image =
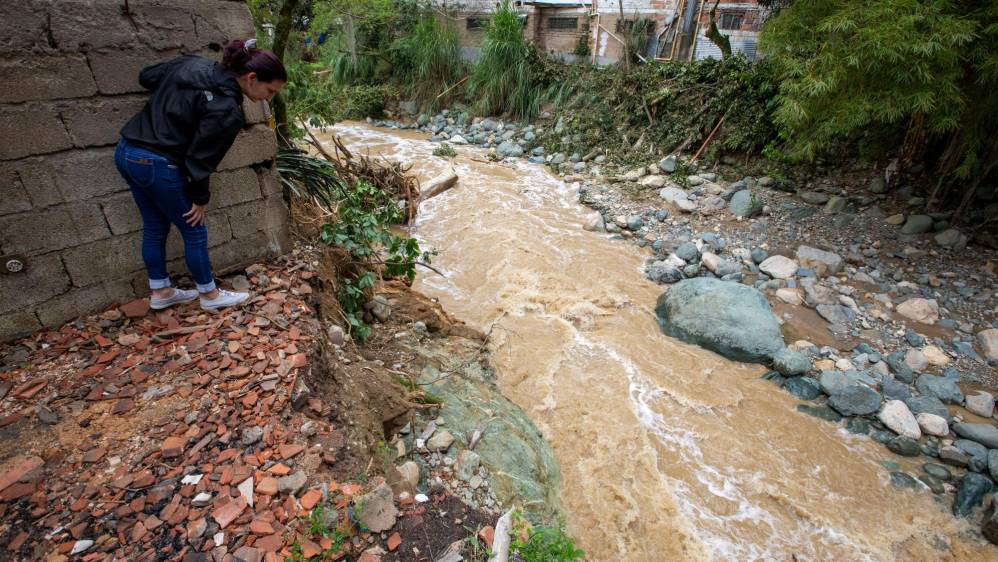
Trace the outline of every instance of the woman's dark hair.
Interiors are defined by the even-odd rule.
[[[255,48],[255,40],[234,40],[226,44],[221,65],[238,76],[252,72],[256,73],[259,80],[264,82],[278,81],[287,82],[287,74],[283,64],[275,54],[268,50]]]

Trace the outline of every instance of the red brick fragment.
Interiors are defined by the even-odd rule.
[[[253,534],[260,535],[270,535],[275,533],[275,531],[270,523],[266,521],[259,519],[254,519],[250,524],[250,529]]]
[[[221,529],[223,529],[233,522],[246,508],[247,504],[241,496],[216,509],[212,512],[212,516],[218,523]]]
[[[299,500],[303,509],[307,510],[311,510],[318,502],[321,498],[321,493],[317,490],[308,490]]]
[[[278,490],[277,480],[272,477],[263,477],[256,486],[256,492],[261,495],[272,496],[276,494]]]
[[[137,299],[120,307],[120,311],[130,318],[137,318],[145,316],[149,310],[149,299]]]
[[[491,548],[493,543],[494,535],[494,528],[491,526],[486,526],[479,531],[478,536],[481,541],[489,548]]]
[[[402,539],[399,533],[395,532],[388,538],[387,542],[387,546],[390,551],[394,552],[402,543]]]
[[[284,541],[280,534],[272,534],[258,539],[253,545],[265,552],[271,553],[271,552],[275,553],[279,551],[283,545]]]
[[[318,556],[322,551],[321,547],[312,541],[305,539],[301,539],[300,543],[302,550],[302,554],[305,559],[309,559],[315,556]]]
[[[304,446],[295,442],[290,444],[281,444],[279,448],[279,453],[282,460],[286,460],[291,458],[299,454],[304,450]]]
[[[27,474],[43,466],[45,462],[40,457],[34,456],[17,456],[8,465],[10,468],[0,475],[0,491],[15,483]]]
[[[117,401],[110,412],[113,414],[121,414],[129,411],[134,406],[134,402],[131,398],[128,398]]]
[[[180,456],[182,454],[185,443],[183,438],[175,436],[170,436],[162,443],[161,451],[163,458],[172,458]]]

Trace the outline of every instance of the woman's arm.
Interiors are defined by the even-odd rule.
[[[209,178],[230,148],[244,124],[244,120],[241,108],[233,98],[219,96],[205,104],[205,111],[201,116],[197,130],[186,155],[184,164],[190,177],[190,182],[187,189],[187,195],[192,202],[199,205],[206,205],[210,199],[208,184]]]

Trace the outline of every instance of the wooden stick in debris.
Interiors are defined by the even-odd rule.
[[[458,182],[458,176],[453,168],[449,168],[446,172],[428,181],[422,188],[422,193],[419,199],[419,203],[432,198],[452,188]]]
[[[456,83],[448,88],[444,91],[436,96],[436,99],[439,99],[445,95],[458,86],[462,84],[470,78],[470,73]]]
[[[726,116],[722,116],[704,142],[698,150],[694,155],[691,162],[696,162],[715,135],[723,123]]]

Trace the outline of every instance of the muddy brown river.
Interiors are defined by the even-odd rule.
[[[561,495],[567,518],[567,529],[594,562],[817,560],[854,561],[994,560],[995,549],[974,538],[968,522],[955,519],[927,490],[903,491],[893,488],[881,461],[894,460],[916,475],[918,468],[867,438],[851,435],[839,427],[795,411],[798,400],[761,378],[762,367],[736,363],[661,334],[652,311],[664,288],[644,279],[641,267],[648,254],[634,245],[582,230],[587,210],[577,203],[577,187],[563,182],[544,167],[525,162],[489,163],[482,149],[456,146],[459,156],[451,161],[432,156],[434,146],[420,133],[377,129],[361,124],[343,124],[334,129],[351,147],[410,163],[423,182],[453,165],[461,179],[455,188],[423,204],[414,231],[423,245],[440,251],[433,264],[446,276],[421,271],[416,287],[439,300],[451,314],[491,334],[493,361],[503,393],[526,412],[553,447],[562,472]]]

